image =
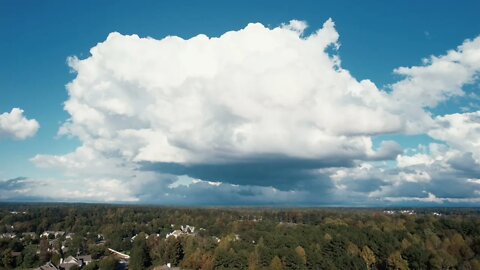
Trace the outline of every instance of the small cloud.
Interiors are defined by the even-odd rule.
[[[427,39],[431,39],[431,35],[429,31],[424,31],[424,35]]]
[[[4,138],[8,138],[16,140],[23,140],[34,136],[39,128],[38,122],[34,119],[28,119],[23,115],[24,111],[18,108],[12,108],[11,112],[7,112],[0,114],[0,139]]]

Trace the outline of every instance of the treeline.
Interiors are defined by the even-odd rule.
[[[47,260],[58,261],[58,257],[73,254],[88,254],[98,260],[89,265],[89,269],[107,269],[115,267],[115,260],[105,251],[106,247],[130,254],[129,269],[147,269],[170,263],[185,269],[480,269],[480,216],[477,209],[436,209],[435,216],[432,209],[415,209],[415,214],[385,213],[379,209],[259,209],[172,208],[81,204],[75,205],[0,205],[0,233],[15,233],[18,237],[0,240],[0,249],[2,253],[2,267],[7,268],[24,267],[26,259],[30,265],[40,264]],[[44,239],[22,239],[22,233],[34,231],[37,235],[48,230],[75,233],[74,238],[62,242],[70,248],[65,254],[49,253],[49,242]],[[166,238],[167,234],[187,224],[195,227],[195,233]],[[11,253],[21,254],[15,263],[11,261]],[[103,240],[99,245],[99,234]]]

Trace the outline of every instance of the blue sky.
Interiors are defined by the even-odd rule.
[[[407,203],[429,204],[478,204],[480,195],[476,133],[478,128],[478,67],[468,61],[477,53],[474,42],[470,53],[460,60],[445,59],[452,63],[459,62],[468,69],[466,77],[452,77],[450,81],[459,80],[460,95],[448,85],[433,90],[420,84],[408,85],[422,97],[428,96],[428,91],[439,91],[440,101],[431,106],[403,107],[413,115],[391,108],[402,104],[375,104],[375,110],[390,113],[392,118],[369,118],[363,120],[386,124],[379,126],[369,123],[352,130],[347,129],[351,119],[346,115],[340,124],[328,124],[314,115],[302,118],[300,110],[292,122],[292,126],[305,121],[317,121],[323,126],[319,130],[301,129],[296,131],[347,138],[338,144],[338,148],[364,150],[338,153],[334,149],[309,151],[310,147],[322,148],[333,143],[309,145],[307,136],[289,137],[262,149],[262,136],[245,134],[252,144],[244,147],[222,139],[225,120],[212,112],[211,119],[218,124],[219,130],[200,124],[204,118],[176,118],[170,122],[159,116],[142,129],[151,131],[106,151],[97,134],[82,135],[83,123],[67,120],[83,115],[76,109],[64,110],[64,102],[80,103],[86,100],[68,93],[65,84],[78,82],[78,88],[87,93],[93,84],[80,84],[78,78],[90,68],[104,67],[100,61],[82,69],[67,65],[67,57],[76,56],[73,62],[92,58],[90,50],[103,41],[103,56],[120,65],[121,54],[113,54],[116,45],[129,43],[129,34],[166,43],[165,36],[177,36],[187,40],[200,34],[216,38],[232,30],[248,46],[260,42],[247,34],[258,30],[246,26],[251,23],[261,23],[265,37],[274,29],[287,29],[305,41],[321,29],[339,34],[339,38],[328,42],[339,46],[339,50],[326,49],[325,55],[341,59],[341,69],[347,71],[354,82],[368,80],[392,100],[405,98],[404,90],[396,90],[395,85],[406,77],[393,71],[400,67],[433,67],[428,79],[445,78],[431,63],[423,63],[421,59],[444,55],[480,35],[479,1],[392,1],[388,2],[376,1],[299,1],[138,1],[0,1],[0,92],[0,115],[18,107],[24,111],[19,120],[35,120],[39,126],[37,130],[31,121],[27,129],[28,136],[20,138],[19,131],[0,126],[0,182],[4,182],[0,200],[128,201],[173,204],[318,204],[367,205]],[[209,110],[218,105],[232,115],[227,122],[246,121],[237,111],[245,111],[216,99],[218,92],[198,107]],[[207,129],[215,133],[198,137],[196,142],[188,142],[180,135],[156,129],[163,124],[186,126],[185,130],[200,134]],[[59,164],[59,160],[71,164],[83,159],[76,149],[81,146],[100,164],[80,165],[82,173]],[[267,126],[283,135],[294,132],[269,117],[251,124],[259,130]],[[171,83],[143,80],[143,75],[130,70],[119,70],[145,88]],[[209,86],[233,81],[231,75],[217,76],[201,88],[213,93]],[[77,195],[91,191],[72,192],[80,185],[94,190],[105,189],[118,194]],[[134,59],[145,40],[135,40],[124,52]],[[44,187],[58,186],[66,187],[62,196],[44,196]],[[159,150],[157,135],[166,137],[176,150]],[[389,121],[397,116],[402,121],[423,128],[393,127]],[[456,169],[454,160],[472,161],[472,168]],[[247,107],[261,106],[263,114],[271,112],[267,105],[249,103],[245,101]],[[383,158],[377,153],[385,141],[391,142]],[[296,43],[285,43],[285,50],[304,50]],[[124,102],[135,104],[144,96],[134,94]],[[120,173],[84,174],[102,168]],[[309,28],[297,28],[290,20],[304,21]],[[202,59],[187,59],[187,65],[202,65]],[[117,79],[106,76],[95,79],[118,84]],[[311,80],[335,82],[334,78],[323,79],[321,74]],[[158,100],[171,104],[185,104],[175,99]],[[65,123],[71,123],[70,130],[58,135]],[[229,74],[240,72],[246,66],[234,66]],[[210,152],[200,147],[213,144],[219,146]],[[119,32],[120,36],[105,41],[111,32]],[[197,76],[196,70],[185,74],[185,79]],[[363,97],[361,103],[370,106],[373,101]],[[334,22],[334,31],[325,23],[330,19]],[[412,177],[428,173],[428,180]],[[284,70],[288,74],[299,74],[300,70]],[[420,78],[423,74],[412,72],[411,78]],[[109,122],[115,127],[111,132],[119,132],[117,123]],[[309,71],[321,67],[312,62]],[[145,153],[129,153],[145,147]],[[450,184],[460,187],[448,193]],[[109,97],[116,97],[115,89],[108,92]],[[404,100],[405,104],[415,103],[418,99]],[[229,56],[226,44],[226,53],[211,59]],[[325,51],[319,48],[312,58]],[[286,149],[282,144],[299,145]],[[273,87],[267,79],[263,87]],[[417,123],[416,115],[426,117]],[[451,168],[440,175],[440,168]],[[328,101],[327,97],[319,94],[319,99]],[[182,55],[182,50],[168,52]],[[338,101],[343,106],[349,98]],[[313,112],[327,106],[320,104]],[[455,180],[442,179],[445,174]],[[283,98],[292,101],[290,93]],[[209,193],[212,201],[203,199]],[[221,93],[232,91],[228,86]],[[332,115],[344,115],[341,110]],[[363,144],[365,139],[374,145]]]

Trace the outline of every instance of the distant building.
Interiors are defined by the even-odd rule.
[[[91,263],[93,261],[91,255],[81,255],[83,256],[78,256],[77,258],[80,262],[83,265],[81,266],[86,265],[87,265]]]
[[[167,238],[172,237],[172,236],[176,238],[184,234],[181,230],[175,230],[172,232],[167,234],[166,237]]]
[[[54,238],[58,238],[63,236],[66,233],[63,231],[44,231],[40,236],[40,237],[44,237],[49,238],[50,235],[54,236]]]
[[[65,238],[65,239],[70,240],[72,240],[75,235],[75,233],[68,233]]]
[[[44,265],[34,269],[35,270],[60,270],[60,269],[56,267],[53,263],[49,262],[48,262]]]
[[[182,225],[180,226],[181,230],[175,230],[172,232],[167,234],[166,237],[167,238],[171,237],[172,236],[176,238],[180,236],[187,235],[195,235],[195,228],[194,226],[186,225]]]
[[[23,234],[22,232],[22,237],[26,237],[28,236],[33,239],[35,239],[37,236],[35,232],[24,232]]]
[[[0,238],[2,238],[11,239],[16,238],[16,234],[12,233],[2,233],[4,234],[0,234]]]

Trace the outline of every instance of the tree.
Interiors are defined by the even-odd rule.
[[[52,254],[51,258],[51,262],[56,265],[58,265],[60,262],[61,258],[60,254],[59,254],[55,252],[55,253]]]
[[[145,235],[143,233],[136,236],[133,246],[133,247],[129,264],[129,268],[135,270],[140,270],[145,269],[149,266],[151,265],[151,261],[147,248],[145,239]]]
[[[359,250],[358,246],[351,242],[349,242],[347,247],[347,251],[349,255],[353,256],[357,256],[360,252],[360,248]]]
[[[92,245],[90,245],[88,250],[92,257],[92,259],[98,259],[105,255],[106,251],[105,247],[104,246]]]
[[[192,269],[200,269],[202,265],[202,253],[200,249],[196,249],[193,253],[186,257],[181,264],[181,265],[183,268]]]
[[[409,265],[409,268],[414,269],[427,269],[428,267],[429,254],[424,250],[422,246],[418,244],[415,244],[410,246],[405,250],[403,254]]]
[[[179,239],[172,237],[171,237],[167,239],[167,244],[165,252],[165,259],[167,263],[171,263],[172,265],[177,266],[179,265],[184,256],[183,248]]]
[[[31,268],[35,266],[37,264],[38,258],[37,253],[36,255],[37,247],[34,245],[29,245],[23,250],[22,255],[23,253],[23,258],[22,267],[25,268]]]
[[[398,251],[396,251],[389,256],[387,260],[387,269],[396,270],[407,270],[409,269],[408,264],[408,262],[402,258],[401,253]]]
[[[45,263],[49,261],[50,259],[50,253],[48,252],[49,244],[48,239],[44,238],[43,237],[40,241],[39,250],[40,248],[39,257],[41,263]]]
[[[116,258],[112,256],[107,256],[100,261],[99,265],[99,269],[102,270],[116,270],[117,266],[118,266],[118,262]]]
[[[97,270],[99,269],[99,265],[98,267],[97,262],[94,261],[90,263],[82,268],[84,270]]]
[[[360,253],[361,258],[363,259],[367,267],[367,269],[372,269],[372,266],[376,263],[376,259],[375,255],[371,249],[367,246],[363,246],[363,247]]]
[[[307,259],[305,251],[303,247],[299,246],[298,245],[295,249],[295,251],[300,258],[301,258],[303,263],[304,263],[305,266],[307,262]]]
[[[5,268],[10,269],[15,267],[15,262],[13,257],[11,253],[12,253],[12,251],[11,249],[7,249],[3,252],[2,257],[2,263]]]
[[[281,260],[278,256],[275,256],[272,260],[270,264],[270,270],[283,270],[283,266]]]
[[[254,251],[250,253],[248,257],[248,270],[258,270],[260,269],[259,260],[259,256],[257,252]]]

